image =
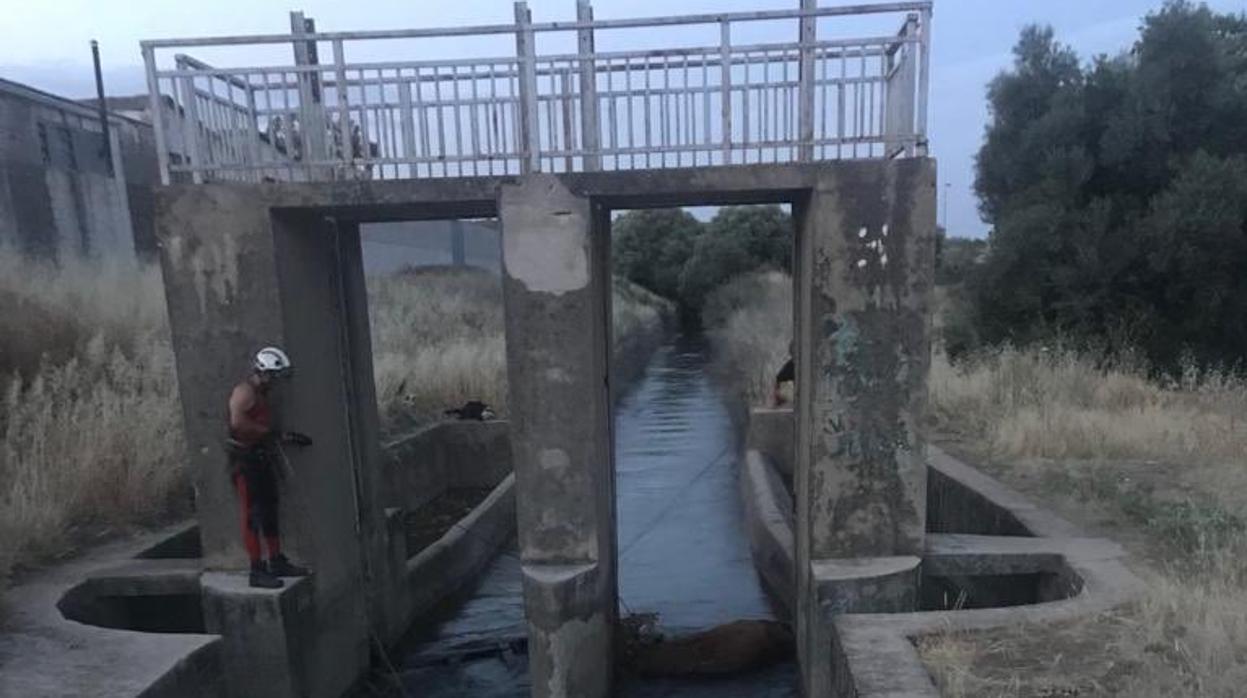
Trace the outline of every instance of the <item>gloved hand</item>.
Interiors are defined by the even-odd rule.
[[[301,433],[293,431],[282,432],[281,437],[282,444],[283,443],[301,446],[311,446],[313,442],[311,438]]]

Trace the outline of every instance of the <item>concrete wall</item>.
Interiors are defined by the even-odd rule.
[[[296,455],[287,516],[293,549],[317,570],[314,601],[317,632],[310,685],[327,693],[362,668],[366,605],[372,627],[384,631],[396,603],[383,570],[394,557],[393,510],[385,515],[384,474],[376,448],[358,222],[493,217],[501,219],[512,452],[533,693],[539,696],[606,696],[611,692],[617,595],[613,454],[611,423],[609,211],[613,208],[791,201],[797,214],[797,373],[799,414],[795,462],[797,615],[807,695],[826,695],[825,652],[829,614],[878,602],[889,609],[912,601],[925,507],[922,425],[928,347],[926,330],[934,234],[934,163],[924,159],[441,180],[351,181],[296,184],[176,186],[163,190],[157,216],[188,439],[198,489],[205,558],[213,566],[237,570],[243,561],[237,540],[237,511],[218,450],[225,395],[255,348],[268,343],[287,344],[299,369],[287,389],[290,425],[317,434],[317,445]],[[877,579],[886,598],[862,591]],[[838,558],[869,557],[863,564],[838,565]]]
[[[830,617],[847,607],[876,602],[885,610],[916,601],[917,569],[923,545],[925,521],[925,416],[934,249],[935,166],[931,160],[912,159],[883,162],[844,162],[823,171],[809,193],[793,205],[798,235],[795,274],[797,449],[795,470],[798,646],[805,695],[827,695],[831,690],[831,667],[822,650],[830,644]],[[883,586],[901,595],[894,599],[857,593],[875,572]],[[914,588],[901,594],[907,582]]]
[[[386,507],[400,507],[409,511],[414,511],[449,488],[493,488],[513,471],[508,422],[500,420],[483,422],[473,421],[449,421],[433,424],[384,446],[383,502]]]
[[[282,520],[284,545],[291,555],[316,571],[313,600],[317,636],[308,644],[311,695],[337,696],[368,666],[368,602],[379,583],[366,562],[382,558],[382,522],[375,470],[360,464],[378,462],[375,403],[357,230],[317,216],[271,213],[257,188],[201,188],[191,196],[167,198],[157,210],[167,295],[206,567],[235,571],[246,567],[238,529],[238,506],[228,478],[221,446],[222,420],[230,386],[246,375],[251,354],[260,346],[275,344],[290,348],[296,377],[278,388],[275,396],[284,427],[315,434],[315,447],[288,451],[293,473],[284,483]]]
[[[95,110],[9,81],[0,80],[0,242],[30,255],[51,259],[67,256],[107,257],[133,261],[137,247],[146,254],[154,250],[151,185],[158,181],[154,148],[149,125],[115,115],[110,118],[111,161],[104,157],[101,125]]]
[[[500,217],[503,225],[504,287],[512,443],[516,473],[519,535],[529,643],[530,673],[534,696],[609,697],[613,686],[613,632],[616,616],[616,556],[614,484],[609,365],[611,281],[608,254],[609,213],[568,189],[557,177],[529,176],[500,189]]]

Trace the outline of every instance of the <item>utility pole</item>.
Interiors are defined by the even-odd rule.
[[[107,171],[110,176],[115,174],[113,166],[110,127],[104,89],[98,43],[94,38],[90,43],[93,59],[97,96],[97,104],[102,136],[102,148],[100,156],[105,162]],[[159,118],[158,114],[153,116],[154,119]]]

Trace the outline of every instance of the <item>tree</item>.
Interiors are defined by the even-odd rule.
[[[680,276],[703,230],[702,223],[682,209],[645,209],[628,211],[613,222],[612,260],[615,272],[641,286],[670,299],[679,299]]]
[[[1247,338],[1217,330],[1243,290],[1226,269],[1247,269],[1247,250],[1237,242],[1244,234],[1242,213],[1217,200],[1242,194],[1216,177],[1242,176],[1240,158],[1247,150],[1247,20],[1241,15],[1216,15],[1204,7],[1176,0],[1145,18],[1139,39],[1130,53],[1115,58],[1099,57],[1084,69],[1073,52],[1056,41],[1050,28],[1025,28],[1014,50],[1014,66],[991,81],[988,92],[992,118],[977,160],[976,185],[982,218],[993,226],[986,262],[974,268],[967,281],[976,338],[990,343],[1035,341],[1056,334],[1116,349],[1135,343],[1161,369],[1174,367],[1181,354],[1192,354],[1205,363],[1232,363],[1247,350]],[[1206,302],[1201,312],[1183,313],[1181,304]]]
[[[777,205],[726,207],[720,210],[707,226],[706,232],[696,242],[693,252],[680,276],[679,293],[681,304],[691,313],[699,313],[707,295],[719,286],[742,274],[762,268],[790,270],[793,241],[792,218]]]

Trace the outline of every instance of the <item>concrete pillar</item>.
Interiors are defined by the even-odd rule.
[[[796,489],[797,495],[798,645],[805,696],[831,696],[830,617],[841,612],[904,611],[914,606],[925,527],[925,443],[922,432],[929,360],[929,317],[934,262],[935,162],[919,160],[841,162],[825,169],[808,197],[794,208],[798,222],[798,259],[795,296],[798,403]]]
[[[571,696],[590,698],[610,695],[612,686],[613,628],[616,617],[615,522],[609,374],[610,320],[610,281],[608,257],[608,213],[568,190],[554,176],[533,174],[501,187],[499,208],[502,227],[507,348],[513,457],[516,471],[518,529],[528,630],[533,696]]]
[[[206,565],[244,578],[247,562],[241,546],[238,503],[229,480],[222,445],[226,401],[232,385],[248,373],[252,353],[261,346],[274,343],[287,349],[295,366],[294,376],[274,393],[281,427],[311,434],[312,447],[287,449],[290,468],[281,486],[282,545],[291,558],[313,569],[310,599],[283,612],[313,615],[311,624],[286,617],[280,628],[313,628],[311,636],[292,643],[308,653],[304,681],[310,696],[338,696],[369,666],[369,602],[381,585],[373,569],[384,556],[382,512],[377,504],[376,411],[357,230],[308,211],[273,211],[262,188],[216,187],[163,189],[157,216],[167,297]],[[233,602],[254,603],[244,585],[236,593],[220,596],[218,615],[228,618],[247,617],[224,607]],[[240,642],[270,643],[272,632],[253,633],[243,624],[231,623],[224,629],[243,634]]]

